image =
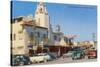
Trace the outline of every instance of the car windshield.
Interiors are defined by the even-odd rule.
[[[46,55],[46,53],[39,53],[38,56],[42,56]]]

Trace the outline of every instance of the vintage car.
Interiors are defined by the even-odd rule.
[[[72,58],[73,60],[85,58],[85,54],[83,49],[81,48],[74,48],[73,51]]]
[[[47,53],[40,53],[35,55],[34,55],[31,57],[30,58],[31,62],[34,63],[46,62],[52,59],[51,58]]]
[[[97,58],[97,50],[89,50],[87,56],[88,56],[88,60],[89,59]]]
[[[31,64],[31,62],[28,56],[22,55],[15,55],[13,56],[12,57],[11,64],[12,66],[25,65]]]

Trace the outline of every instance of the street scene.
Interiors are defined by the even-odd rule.
[[[97,35],[96,16],[97,18],[96,11],[96,6],[84,5],[63,4],[52,3],[40,2],[34,2],[16,1],[11,1],[11,43],[11,66],[15,66],[32,65],[52,64],[54,64],[71,63],[90,62],[94,61],[93,62],[97,61]]]

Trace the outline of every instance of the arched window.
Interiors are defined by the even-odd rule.
[[[41,7],[39,10],[40,13],[43,13],[43,9]]]

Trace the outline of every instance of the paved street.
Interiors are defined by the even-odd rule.
[[[72,58],[64,58],[64,60],[61,56],[61,58],[56,59],[58,60],[51,61],[44,63],[33,64],[31,65],[35,65],[48,64],[55,64],[68,63],[76,63],[79,62],[77,63],[82,62],[88,62],[97,61],[97,59],[90,59],[84,58],[84,59],[72,60]]]

